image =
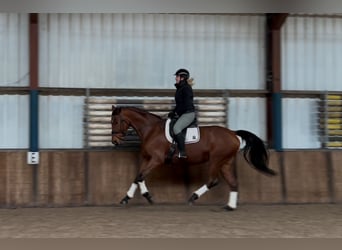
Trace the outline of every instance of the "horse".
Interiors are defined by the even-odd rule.
[[[246,143],[242,149],[245,160],[253,167],[260,172],[273,177],[277,173],[268,167],[268,151],[263,141],[257,136],[250,131],[242,130],[234,131],[224,127],[218,126],[199,126],[201,140],[193,144],[186,144],[186,150],[188,158],[186,160],[180,159],[176,161],[186,161],[186,164],[192,164],[209,163],[209,174],[207,182],[197,190],[193,192],[191,196],[188,200],[189,204],[192,204],[205,193],[218,184],[220,173],[230,188],[229,198],[227,203],[223,208],[228,211],[233,211],[237,209],[238,191],[238,183],[235,164],[232,164],[236,156],[240,149],[240,141],[239,137]],[[166,119],[140,108],[134,107],[119,107],[112,105],[111,126],[112,124],[112,144],[117,145],[123,142],[127,130],[131,127],[135,130],[141,141],[141,148],[140,152],[142,159],[137,175],[127,191],[126,195],[120,202],[121,205],[127,205],[129,200],[133,198],[138,186],[141,192],[150,204],[154,204],[152,197],[145,183],[145,179],[152,170],[165,164],[165,160],[172,144],[165,138],[165,127]]]

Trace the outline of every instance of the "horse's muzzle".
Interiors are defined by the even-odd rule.
[[[113,133],[112,131],[112,144],[115,146],[119,145],[123,139],[124,135],[125,134],[117,133]]]
[[[112,144],[115,146],[119,145],[120,143],[120,139],[119,138],[115,136],[116,137],[113,136],[112,140]]]

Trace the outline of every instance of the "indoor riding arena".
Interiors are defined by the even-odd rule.
[[[156,13],[68,13],[0,13],[0,238],[340,238],[342,234],[342,101],[342,40],[342,15],[303,14],[291,13],[228,14],[216,11],[193,13],[189,11],[172,14],[166,9],[161,9]],[[238,191],[232,190],[222,175],[218,179],[218,186],[208,187],[210,156],[206,162],[195,164],[180,160],[154,168],[146,177],[144,184],[135,181],[145,156],[141,152],[145,144],[131,123],[120,145],[113,145],[113,107],[134,107],[165,119],[175,105],[175,71],[180,68],[186,68],[194,79],[193,92],[198,125],[202,127],[217,126],[234,130],[247,130],[260,138],[268,150],[268,167],[277,173],[273,176],[263,174],[246,160],[242,151],[246,143],[242,139],[239,151],[230,165],[236,170]],[[188,200],[195,193],[202,192],[204,187],[208,191],[191,204]],[[236,193],[237,206],[230,210],[231,193]],[[131,194],[132,187],[137,189],[126,204],[121,204],[124,197]],[[188,152],[196,151],[195,143],[185,145]],[[148,201],[144,192],[147,187],[154,204]]]

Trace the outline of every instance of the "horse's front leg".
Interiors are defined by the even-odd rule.
[[[138,187],[139,187],[141,193],[147,200],[150,204],[154,203],[151,195],[147,188],[146,184],[145,183],[145,179],[149,172],[154,168],[161,165],[157,161],[153,161],[149,160],[151,161],[143,161],[143,163],[139,172],[134,181],[131,185],[126,195],[120,202],[120,204],[126,205],[130,199],[132,199]]]
[[[130,187],[126,194],[126,195],[120,202],[120,204],[124,205],[128,204],[128,201],[134,197],[135,192],[138,187],[138,183],[134,182],[133,182]]]
[[[139,186],[142,195],[147,199],[150,204],[153,204],[152,196],[150,194],[145,183],[145,180],[143,179],[141,174],[139,174],[131,185],[126,195],[119,203],[123,205],[128,204],[128,201],[133,198],[136,191]]]

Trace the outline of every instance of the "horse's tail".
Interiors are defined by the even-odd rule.
[[[276,172],[269,168],[268,167],[268,152],[262,140],[254,134],[248,131],[242,130],[237,130],[239,131],[235,131],[236,135],[240,136],[246,143],[245,147],[241,150],[243,150],[244,157],[248,163],[249,163],[262,172],[269,175],[276,175]]]

